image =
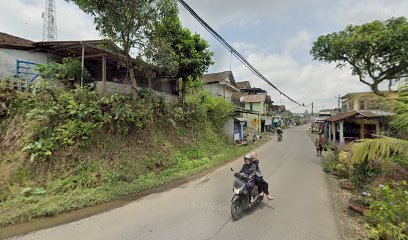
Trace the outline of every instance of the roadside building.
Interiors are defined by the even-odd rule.
[[[241,91],[235,86],[235,80],[232,72],[230,71],[223,71],[225,72],[212,73],[203,75],[203,79],[205,84],[204,89],[209,92],[213,95],[219,97],[221,97],[230,101],[233,101],[232,97],[234,93],[237,93]]]
[[[116,93],[131,94],[131,83],[128,69],[122,63],[122,57],[119,53],[117,46],[104,40],[61,41],[35,42],[0,32],[0,79],[4,81],[9,76],[17,77],[18,81],[6,82],[19,90],[28,89],[30,85],[38,78],[38,73],[36,70],[37,64],[44,64],[54,62],[60,62],[65,58],[76,58],[84,62],[84,67],[90,72],[91,80],[101,94],[111,94]],[[165,97],[172,101],[177,101],[178,92],[178,80],[170,77],[161,77],[152,65],[144,70],[139,70],[142,63],[134,59],[135,72],[138,88],[149,88],[160,93]]]
[[[384,101],[379,97],[373,93],[369,92],[365,92],[363,93],[350,93],[342,97],[342,112],[326,119],[325,122],[328,124],[327,131],[328,138],[334,142],[338,143],[340,147],[344,147],[348,143],[358,139],[372,138],[388,130],[390,121],[394,113],[389,111],[384,104]],[[384,95],[390,98],[394,98],[398,97],[398,93],[393,91],[382,92]]]

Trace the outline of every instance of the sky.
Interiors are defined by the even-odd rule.
[[[358,81],[349,68],[336,69],[335,65],[314,61],[309,54],[313,42],[321,35],[342,30],[349,24],[361,24],[375,20],[384,20],[391,17],[408,16],[408,0],[245,0],[185,0],[200,16],[233,46],[254,66],[276,86],[292,98],[306,106],[313,102],[315,111],[324,108],[333,108],[338,106],[336,96],[343,95],[350,92],[369,91],[368,87]],[[294,112],[302,112],[309,108],[298,107],[292,103],[250,72],[207,32],[195,20],[186,10],[179,6],[181,19],[184,25],[194,32],[198,33],[210,43],[211,49],[215,54],[213,59],[215,63],[208,72],[232,71],[236,81],[250,81],[253,87],[259,87],[267,90],[275,104],[284,104],[290,110]],[[45,0],[0,0],[0,31],[32,40],[42,40],[42,21],[41,14],[44,10]],[[84,13],[73,4],[62,0],[56,0],[58,40],[73,40],[96,39],[101,38],[94,26],[92,18]]]

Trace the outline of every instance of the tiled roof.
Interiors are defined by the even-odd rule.
[[[214,73],[208,74],[204,74],[203,77],[204,82],[209,83],[219,82],[224,80],[226,79],[230,77],[228,76],[232,75],[232,72],[230,71],[226,71],[224,72]],[[232,78],[233,80],[233,75]]]
[[[239,89],[246,89],[251,88],[251,86],[249,82],[250,81],[244,81],[242,82],[236,82],[236,87]]]
[[[265,102],[267,99],[267,95],[262,94],[262,95],[260,94],[258,95],[246,95],[241,97],[241,100],[244,102],[248,103]]]
[[[28,49],[33,48],[33,42],[29,40],[18,37],[1,32],[0,33],[0,48],[4,48],[21,49]]]

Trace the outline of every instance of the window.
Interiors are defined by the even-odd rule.
[[[365,99],[363,98],[362,97],[359,101],[359,110],[366,110],[365,103]]]
[[[348,104],[348,111],[353,111],[354,110],[353,101],[349,101]]]

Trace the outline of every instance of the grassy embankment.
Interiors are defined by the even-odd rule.
[[[21,94],[0,87],[0,101],[5,103],[8,109],[7,114],[0,119],[0,140],[1,144],[0,173],[0,226],[26,221],[36,217],[49,216],[120,198],[191,175],[216,166],[250,151],[253,146],[238,147],[227,143],[220,127],[232,110],[232,106],[220,99],[201,93],[189,97],[184,107],[172,105],[148,92],[143,93],[137,102],[122,96],[100,97],[94,93],[86,90],[74,90],[69,92],[57,91],[44,88],[36,94]]]

